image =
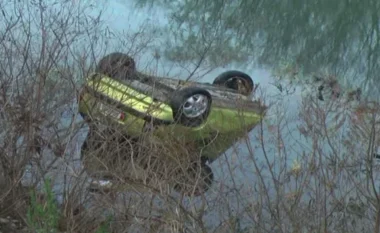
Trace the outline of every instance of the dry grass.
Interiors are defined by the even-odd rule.
[[[138,140],[129,138],[116,127],[111,133],[89,132],[92,136],[86,135],[87,126],[76,113],[75,101],[81,82],[93,70],[98,58],[107,53],[101,15],[98,20],[90,19],[88,12],[91,6],[84,3],[61,2],[59,10],[47,1],[0,3],[2,9],[15,9],[15,15],[3,14],[0,21],[4,30],[0,37],[0,189],[0,232],[36,232],[36,225],[42,228],[48,224],[57,224],[56,232],[269,232],[379,232],[380,218],[380,205],[378,193],[378,164],[374,158],[379,140],[377,136],[379,105],[363,100],[359,103],[346,94],[339,100],[326,97],[324,103],[318,100],[317,92],[304,96],[297,112],[290,112],[286,105],[286,96],[281,96],[280,101],[272,104],[270,116],[212,164],[217,180],[207,193],[198,197],[185,197],[172,189],[176,182],[188,183],[188,192],[194,191],[194,184],[201,180],[187,177],[190,161],[198,160],[198,153],[191,150],[191,146],[170,135],[158,140],[148,132]],[[128,37],[115,34],[115,38],[126,38],[125,52],[134,56],[148,47],[153,40],[147,30]],[[90,182],[93,177],[112,178],[119,187],[90,192]],[[50,199],[49,192],[43,192],[44,178],[51,178],[52,184],[47,190],[54,191],[54,199]],[[42,214],[47,210],[51,211],[58,208],[57,222],[48,214]],[[87,137],[88,147],[82,149],[83,135]],[[31,198],[30,191],[38,191],[36,201]],[[30,215],[30,210],[43,210],[41,214]],[[85,46],[77,43],[86,39],[90,43]],[[62,126],[62,113],[66,113],[65,126]],[[196,72],[189,71],[191,77]]]

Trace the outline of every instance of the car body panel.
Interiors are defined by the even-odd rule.
[[[131,88],[126,85],[120,85],[120,83],[106,76],[102,76],[102,77],[98,82],[94,79],[88,81],[87,86],[91,88],[95,91],[103,94],[106,96],[111,98],[116,101],[121,103],[126,106],[129,106],[133,108],[142,113],[149,114],[156,118],[164,120],[173,120],[172,114],[172,110],[170,106],[164,103],[159,103],[154,101],[152,97]]]

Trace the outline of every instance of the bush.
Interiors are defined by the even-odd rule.
[[[118,48],[125,48],[123,52],[134,56],[150,48],[156,34],[145,28],[130,35],[111,34],[102,24],[102,15],[93,15],[91,2],[73,1],[54,2],[42,1],[0,2],[0,9],[7,9],[0,17],[2,32],[0,38],[0,231],[67,232],[294,232],[378,232],[380,221],[379,215],[377,147],[379,140],[377,136],[379,105],[364,99],[352,99],[348,93],[340,98],[325,94],[323,102],[318,99],[319,84],[303,83],[309,92],[301,96],[294,84],[284,85],[282,81],[277,84],[278,95],[271,99],[258,89],[256,95],[270,104],[270,112],[265,120],[212,164],[216,182],[206,195],[195,198],[183,196],[173,191],[169,184],[174,181],[173,170],[184,169],[190,152],[178,140],[168,137],[165,143],[159,143],[148,137],[142,142],[110,140],[113,135],[104,136],[101,142],[107,146],[100,149],[101,158],[89,156],[99,162],[90,164],[99,166],[118,181],[115,189],[90,191],[92,178],[83,167],[80,149],[89,128],[76,113],[76,100],[83,78],[93,71],[98,59],[111,50],[111,42]],[[141,160],[132,160],[130,146],[149,154]],[[193,70],[189,69],[189,79],[194,77],[202,62],[201,57]],[[148,160],[150,166],[143,173],[139,166]],[[321,74],[317,80],[331,80],[331,76]],[[290,75],[300,73],[287,66]],[[157,66],[160,62],[157,53],[154,60]],[[11,226],[14,219],[19,226]],[[331,89],[324,88],[327,94],[331,93]],[[163,160],[160,155],[167,155]],[[310,80],[301,76],[302,80]]]

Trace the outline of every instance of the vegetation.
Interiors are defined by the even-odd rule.
[[[27,222],[30,227],[35,231],[39,233],[57,232],[59,216],[60,214],[57,206],[55,202],[55,198],[50,186],[50,182],[51,181],[47,180],[44,185],[44,192],[42,193],[46,195],[46,201],[43,203],[39,203],[37,200],[37,196],[35,190],[32,191],[31,196],[31,203],[28,209],[27,216]]]
[[[263,42],[260,60],[268,64],[279,61],[285,66],[275,66],[277,79],[276,92],[268,93],[269,87],[259,87],[254,95],[271,106],[266,119],[213,163],[216,183],[206,194],[198,197],[186,197],[172,190],[169,185],[174,167],[184,166],[187,152],[178,140],[170,138],[161,144],[151,140],[148,133],[141,142],[113,140],[119,133],[116,128],[112,134],[103,135],[97,152],[104,159],[89,165],[100,166],[115,179],[120,189],[99,188],[83,167],[80,150],[89,129],[77,112],[76,100],[84,78],[93,71],[98,59],[111,51],[118,51],[142,58],[157,42],[157,29],[146,23],[137,32],[118,33],[111,30],[104,24],[105,16],[96,7],[107,9],[97,1],[0,1],[0,143],[0,232],[151,232],[250,232],[380,232],[379,166],[377,158],[380,104],[360,97],[354,84],[349,82],[356,92],[345,88],[334,69],[340,69],[339,63],[349,66],[359,52],[366,66],[364,74],[375,88],[378,63],[377,40],[379,3],[375,1],[348,1],[336,3],[321,0],[308,4],[289,1],[275,5],[266,1],[242,2],[229,2],[171,1],[174,24],[169,35],[176,39],[175,45],[161,46],[182,70],[187,70],[188,78],[197,78],[196,72],[205,74],[215,68],[234,61],[246,61]],[[147,156],[140,158],[154,161],[145,173],[132,166],[136,163],[128,148],[133,147],[146,152]],[[164,60],[157,51],[147,69],[157,69]],[[251,39],[261,30],[265,32],[267,40]],[[299,20],[314,15],[314,21]],[[166,7],[169,2],[158,0]],[[313,72],[305,72],[307,65]],[[167,167],[166,160],[171,160],[171,165]],[[223,10],[229,14],[219,14]]]

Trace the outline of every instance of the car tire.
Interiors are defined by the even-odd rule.
[[[182,125],[189,127],[197,127],[201,125],[206,121],[211,109],[212,98],[210,93],[206,90],[201,88],[195,87],[186,87],[174,92],[170,99],[169,104],[171,106],[173,113],[173,117],[176,122]]]
[[[179,175],[179,180],[174,185],[173,189],[177,192],[183,194],[187,196],[199,196],[205,194],[209,190],[212,185],[214,181],[214,175],[212,170],[210,166],[201,162],[195,162],[185,171],[186,173],[185,175],[182,171],[178,173]]]
[[[252,78],[247,74],[246,73],[234,70],[230,70],[222,73],[213,81],[213,85],[220,85],[228,88],[233,89],[243,94],[244,95],[250,95],[252,92],[254,88],[254,84]]]
[[[110,77],[117,78],[125,79],[133,77],[134,76],[130,74],[133,74],[136,70],[136,65],[134,59],[126,54],[122,53],[114,52],[116,53],[111,53],[103,57],[98,63],[96,67],[95,72],[104,74]]]

